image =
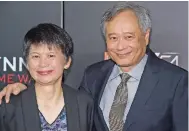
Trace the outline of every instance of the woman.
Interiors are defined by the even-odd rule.
[[[9,103],[2,101],[0,108],[0,131],[57,131],[92,131],[93,119],[93,102],[90,96],[82,89],[74,89],[62,83],[63,75],[64,71],[70,67],[72,59],[71,58],[73,51],[73,43],[71,38],[67,32],[56,25],[50,24],[44,23],[46,24],[40,24],[28,31],[25,36],[24,41],[24,46],[23,54],[26,62],[27,68],[33,80],[30,85],[27,85],[29,90],[26,90],[11,99]]]

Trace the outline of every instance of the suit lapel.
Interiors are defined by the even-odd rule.
[[[23,115],[25,123],[25,130],[28,131],[41,131],[41,129],[39,115],[37,103],[35,91],[35,89],[33,85],[29,87],[28,88],[28,89],[24,91],[26,92],[22,94],[22,99]]]
[[[105,64],[108,64],[103,66],[105,67],[102,67],[101,72],[101,74],[97,74],[100,76],[96,77],[99,79],[95,82],[99,82],[95,84],[95,87],[101,87],[99,91],[96,93],[98,94],[96,102],[98,108],[97,111],[99,115],[100,121],[104,127],[104,129],[108,131],[109,130],[104,119],[103,113],[100,107],[100,104],[102,96],[108,80],[111,73],[115,64],[113,61],[109,60],[108,59],[108,63]]]
[[[138,115],[139,111],[140,113],[142,109],[149,98],[151,94],[152,91],[157,84],[158,82],[158,77],[157,73],[159,72],[158,63],[158,59],[153,52],[149,51],[148,55],[148,59],[143,73],[139,84],[138,89],[135,96],[131,107],[127,116],[127,118],[124,126],[124,130],[127,130],[130,126],[136,122]]]
[[[79,111],[78,113],[79,110],[77,100],[77,94],[72,91],[73,90],[75,89],[70,89],[72,88],[65,85],[63,85],[63,91],[65,104],[67,119],[67,127],[68,131],[77,131],[75,130],[79,131],[81,130],[79,124],[80,124],[79,121],[79,113],[78,115]]]
[[[100,105],[100,102],[105,88],[108,80],[110,76],[112,71],[115,64],[113,62],[109,62],[111,63],[107,66],[110,66],[108,67],[105,65],[104,67],[106,66],[106,68],[103,68],[102,69],[102,73],[98,75],[100,76],[97,78],[101,79],[97,81],[99,82],[98,85],[95,86],[100,87],[101,87],[98,93],[98,98],[97,96],[98,100],[98,105]]]

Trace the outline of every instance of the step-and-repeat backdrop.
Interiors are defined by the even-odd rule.
[[[66,80],[66,83],[74,87],[78,86],[82,78],[84,69],[91,64],[104,59],[105,44],[101,35],[100,28],[100,20],[103,12],[117,2],[65,2],[0,2],[0,86],[17,81],[24,82],[29,82],[28,75],[24,72],[25,64],[22,58],[22,45],[24,34],[32,27],[43,22],[50,22],[62,26],[64,25],[65,28],[72,37],[75,44],[74,49],[73,63]],[[146,2],[135,2],[149,9],[152,17],[152,30],[150,47],[155,51],[157,56],[171,63],[186,69],[187,71],[188,69],[188,2],[163,2],[165,1],[157,2],[144,1]]]
[[[63,19],[62,18],[62,14],[61,10],[62,6],[61,2],[0,2],[0,84],[0,88],[8,83],[12,83],[16,81],[20,81],[21,82],[26,83],[30,80],[29,79],[28,75],[25,70],[25,64],[22,57],[22,48],[23,40],[24,36],[29,29],[36,25],[40,23],[47,22],[54,23],[60,26]]]

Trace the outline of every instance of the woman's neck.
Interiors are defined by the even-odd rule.
[[[35,86],[36,93],[37,99],[38,108],[45,118],[48,123],[53,123],[60,113],[64,106],[64,102],[63,91],[61,84],[61,81],[55,84],[43,85],[36,83]]]
[[[60,102],[62,102],[63,98],[63,90],[61,84],[61,82],[56,82],[55,84],[43,85],[39,83],[35,83],[36,96],[37,98],[38,105],[53,105],[51,106],[58,104]]]

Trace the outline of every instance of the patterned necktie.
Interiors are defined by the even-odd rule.
[[[109,119],[110,131],[122,131],[123,129],[124,122],[123,119],[124,114],[128,98],[128,93],[127,82],[131,76],[129,75],[130,74],[125,73],[121,74],[121,82],[117,88],[114,98],[114,100],[110,110]]]

